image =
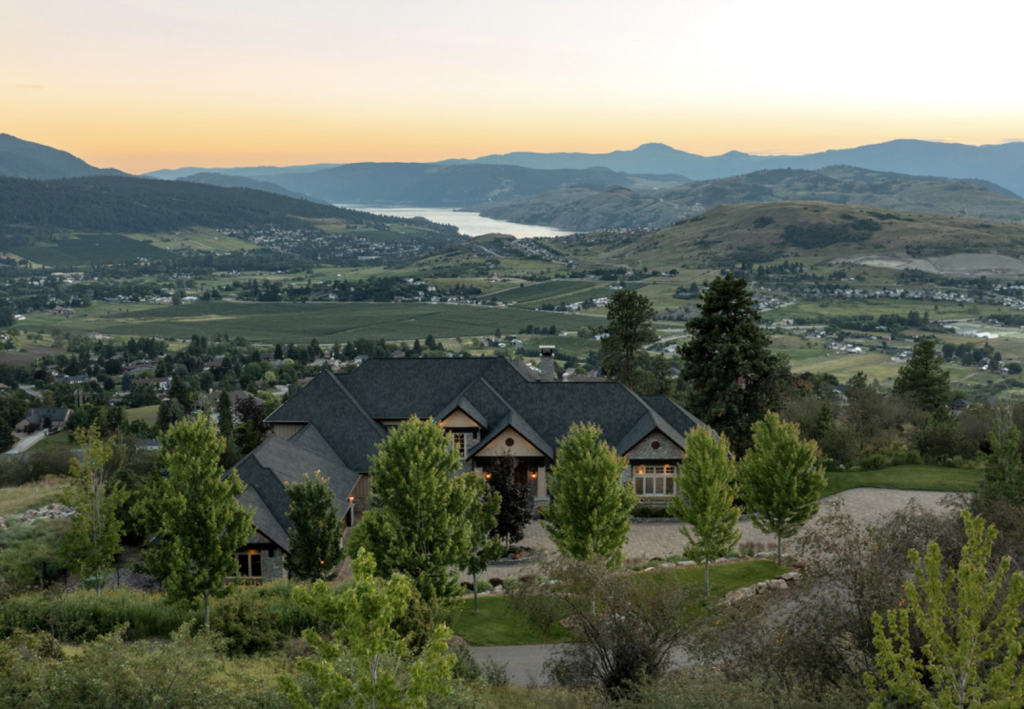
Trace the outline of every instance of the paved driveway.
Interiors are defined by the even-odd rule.
[[[25,437],[19,441],[6,452],[8,454],[16,454],[23,453],[41,440],[46,436],[46,430],[42,429]]]

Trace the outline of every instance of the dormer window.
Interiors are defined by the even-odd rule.
[[[465,456],[465,441],[466,433],[453,433],[452,435],[454,448],[457,450],[461,458]]]

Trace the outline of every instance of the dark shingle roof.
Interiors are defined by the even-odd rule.
[[[288,440],[272,435],[237,464],[238,474],[248,487],[239,498],[243,505],[252,505],[255,509],[254,524],[262,533],[288,552],[288,532],[291,525],[286,516],[290,503],[284,486],[301,482],[307,474],[311,476],[318,471],[326,478],[335,494],[340,512],[348,509],[348,499],[358,482],[359,474],[348,468],[334,452],[331,446],[314,425],[310,423]]]

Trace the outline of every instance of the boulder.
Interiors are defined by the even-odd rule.
[[[767,589],[772,591],[779,590],[783,590],[788,588],[786,581],[779,579],[773,579],[766,582],[767,584]]]
[[[779,576],[780,579],[787,582],[792,582],[798,580],[800,577],[800,573],[795,571],[791,571],[783,574]]]

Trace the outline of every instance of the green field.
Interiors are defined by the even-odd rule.
[[[126,410],[126,414],[129,421],[141,420],[150,425],[155,425],[157,420],[159,405],[153,405]]]
[[[116,234],[84,235],[63,237],[58,244],[43,246],[9,246],[8,250],[20,257],[38,263],[57,268],[69,268],[93,264],[102,264],[143,258],[152,260],[163,259],[167,257],[166,251],[128,237]]]
[[[442,338],[488,336],[498,328],[504,333],[515,333],[529,325],[575,331],[584,326],[595,327],[603,325],[603,317],[475,306],[416,303],[300,303],[221,302],[211,301],[178,306],[118,305],[96,304],[87,311],[88,317],[77,316],[67,319],[40,314],[30,316],[24,327],[33,330],[95,331],[114,336],[155,336],[167,338],[188,338],[194,334],[210,336],[226,333],[230,336],[243,336],[254,341],[279,342],[307,342],[314,337],[323,343],[346,342],[361,338],[397,340],[423,339],[429,334]]]
[[[467,640],[470,645],[480,646],[536,644],[567,641],[572,636],[560,626],[556,626],[550,635],[546,635],[507,612],[505,595],[484,596],[479,599],[480,613],[473,616],[473,598],[463,599],[461,611],[450,621],[453,631]],[[730,591],[773,578],[786,570],[770,561],[757,560],[714,566],[710,569],[711,590],[712,596],[720,598]],[[682,584],[692,587],[698,594],[703,594],[704,572],[702,566],[683,569],[651,572],[634,577],[641,583],[664,584]]]
[[[168,234],[129,234],[127,237],[143,243],[149,243],[162,249],[175,250],[192,250],[222,252],[220,253],[255,249],[259,247],[236,238],[227,236],[212,229],[195,228]]]
[[[930,465],[902,465],[876,470],[848,471],[827,473],[828,484],[822,496],[827,496],[850,489],[861,487],[921,491],[958,492],[976,491],[983,477],[983,471]]]

